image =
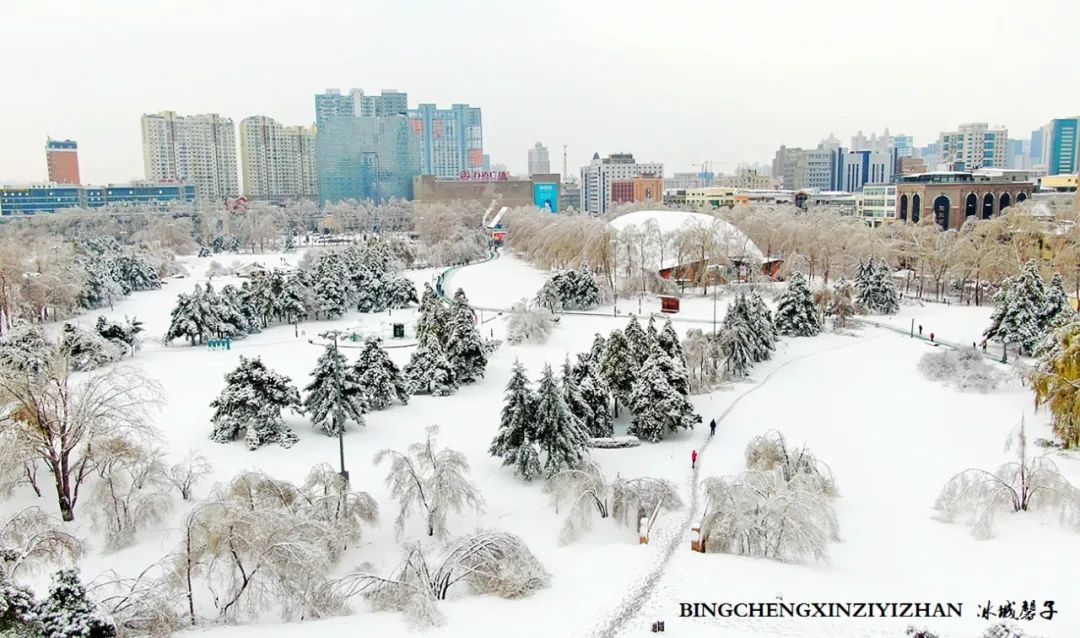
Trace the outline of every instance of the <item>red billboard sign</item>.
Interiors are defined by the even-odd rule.
[[[505,181],[509,179],[509,175],[508,171],[476,171],[462,170],[458,176],[460,181]]]

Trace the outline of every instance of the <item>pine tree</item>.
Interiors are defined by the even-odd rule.
[[[564,399],[571,413],[580,423],[587,435],[591,430],[590,425],[594,419],[592,406],[586,401],[577,378],[573,375],[573,369],[570,363],[569,356],[564,361],[562,370],[561,383]]]
[[[348,309],[351,290],[349,280],[346,275],[342,258],[339,252],[332,252],[322,255],[316,264],[312,275],[314,299],[318,310],[326,318],[334,318],[343,316]]]
[[[610,408],[610,396],[600,371],[600,363],[603,352],[603,338],[597,334],[592,351],[577,354],[577,362],[572,366],[571,374],[583,401],[588,407],[588,419],[583,419],[586,432],[593,437],[610,437],[613,433],[613,427]]]
[[[576,271],[574,281],[574,294],[569,309],[586,310],[598,306],[601,302],[601,290],[594,273],[587,263],[583,262]]]
[[[510,379],[507,384],[499,429],[489,448],[489,454],[502,459],[503,466],[512,466],[520,477],[527,481],[541,474],[541,468],[534,421],[535,398],[528,386],[528,380],[523,367],[519,361],[515,361]]]
[[[758,292],[754,291],[749,299],[750,313],[754,330],[765,347],[763,360],[771,359],[771,353],[775,348],[777,336],[772,314],[764,300]]]
[[[617,400],[627,403],[639,366],[636,357],[632,351],[627,340],[621,331],[615,329],[607,339],[602,359],[600,363],[602,376],[608,388]]]
[[[250,318],[244,312],[241,292],[231,284],[224,285],[218,295],[220,302],[217,308],[217,332],[219,337],[240,337],[257,330],[257,326],[253,327],[250,322]]]
[[[117,634],[115,625],[98,612],[89,598],[76,570],[72,569],[63,569],[54,574],[48,597],[37,604],[33,612],[40,636],[51,638],[112,638]]]
[[[403,405],[407,405],[409,398],[408,386],[400,370],[381,346],[378,338],[368,338],[362,351],[354,364],[354,372],[357,377],[357,382],[371,409],[380,410],[389,407],[395,397]]]
[[[296,325],[307,317],[308,310],[305,304],[304,291],[310,287],[304,271],[297,270],[283,277],[280,304],[280,313],[284,321]]]
[[[463,290],[459,288],[455,293],[449,313],[446,332],[446,350],[459,383],[470,383],[483,376],[487,363],[487,357],[482,339],[476,325],[475,317]]]
[[[635,373],[648,357],[651,349],[651,343],[648,335],[638,322],[636,317],[632,317],[624,330],[624,335],[636,362]]]
[[[755,361],[761,360],[756,358],[759,345],[753,330],[744,317],[739,316],[726,323],[720,337],[721,350],[723,354],[725,370],[730,377],[739,378],[746,376]]]
[[[208,328],[203,324],[204,319],[199,312],[198,299],[200,292],[198,285],[196,285],[195,292],[191,295],[182,293],[178,294],[176,304],[171,312],[171,321],[164,338],[166,344],[177,338],[187,338],[192,345],[200,343],[208,336]]]
[[[859,290],[857,299],[858,305],[870,312],[881,314],[894,314],[899,311],[899,293],[893,280],[891,271],[887,263],[883,260],[875,262],[871,260],[868,267],[867,283]]]
[[[579,420],[571,413],[550,365],[546,363],[537,389],[534,416],[534,424],[536,439],[540,449],[546,456],[544,467],[549,477],[566,468],[576,465],[586,454],[587,436]]]
[[[87,371],[96,369],[115,362],[121,359],[126,348],[109,341],[95,332],[84,330],[72,324],[65,324],[62,333],[62,338],[59,345],[59,350],[70,358],[72,368],[77,371]]]
[[[1043,332],[1047,331],[1055,322],[1062,323],[1071,319],[1075,313],[1072,309],[1068,296],[1064,288],[1061,273],[1055,272],[1045,294],[1045,303],[1038,317],[1040,328]]]
[[[363,416],[368,410],[368,405],[355,368],[348,366],[344,355],[333,345],[327,345],[311,374],[313,380],[305,389],[306,395],[304,406],[311,419],[313,425],[320,428],[329,436],[336,435],[340,429],[344,429],[346,420],[350,419],[359,425],[365,425]]]
[[[287,448],[296,442],[297,437],[285,424],[281,415],[282,409],[289,408],[300,414],[303,409],[299,393],[289,378],[268,369],[258,357],[248,359],[241,355],[238,367],[225,376],[226,385],[219,396],[210,405],[215,411],[211,419],[214,427],[210,438],[217,442],[224,443],[236,440],[242,432],[249,449],[253,450],[262,445],[275,442]]]
[[[643,440],[654,442],[662,440],[666,432],[689,428],[702,419],[695,414],[687,398],[670,386],[664,372],[663,363],[671,359],[657,346],[647,359],[633,385],[629,400],[634,417],[628,432]]]
[[[1023,351],[1030,351],[1044,332],[1040,329],[1039,316],[1047,306],[1046,294],[1036,266],[1033,261],[1028,261],[1017,276],[1006,279],[994,297],[996,307],[991,319],[991,325],[984,333],[985,337],[1000,343],[1018,345]]]
[[[812,294],[805,278],[801,273],[796,272],[789,281],[779,300],[775,322],[776,329],[779,334],[791,336],[815,336],[821,331],[820,319],[814,303]]]
[[[388,302],[388,307],[393,309],[406,308],[411,305],[419,303],[415,286],[411,280],[406,277],[398,276],[392,279],[387,286]]]
[[[426,283],[419,307],[416,328],[416,337],[418,342],[430,335],[441,344],[445,342],[448,322],[447,311],[442,304],[432,286]]]
[[[875,270],[873,256],[868,262],[864,262],[861,258],[858,262],[854,282],[854,288],[861,305],[863,299],[867,296],[870,286],[870,281]]]
[[[662,350],[674,359],[679,360],[685,367],[686,359],[677,332],[676,332],[670,319],[667,319],[665,324],[658,337],[658,343]]]
[[[447,396],[456,391],[458,384],[454,368],[447,357],[433,329],[422,335],[403,373],[412,394],[432,394],[436,396]]]

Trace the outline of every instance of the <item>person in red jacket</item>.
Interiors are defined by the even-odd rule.
[[[696,450],[692,450],[691,456],[692,464],[692,469],[695,467],[698,454]]]

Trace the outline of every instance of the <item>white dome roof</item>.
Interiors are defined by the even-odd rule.
[[[764,255],[756,245],[743,233],[733,225],[715,216],[703,213],[665,210],[644,210],[628,213],[611,220],[610,225],[620,232],[633,226],[643,226],[651,220],[655,222],[660,232],[665,235],[676,232],[691,224],[700,224],[704,226],[714,226],[719,236],[727,239],[727,248],[725,256],[764,261]],[[662,267],[668,267],[676,264],[663,264]]]

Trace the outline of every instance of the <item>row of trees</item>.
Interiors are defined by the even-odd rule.
[[[536,295],[536,304],[553,312],[560,310],[588,310],[600,304],[602,300],[602,292],[594,274],[587,263],[582,263],[577,269],[557,273],[548,279]]]
[[[991,318],[991,324],[984,332],[984,337],[1000,343],[1017,345],[1022,353],[1031,353],[1039,342],[1045,338],[1051,329],[1071,321],[1075,315],[1063,286],[1063,280],[1059,273],[1055,273],[1048,287],[1044,284],[1035,261],[1028,261],[1016,276],[1005,279],[994,297],[995,310]]]
[[[487,356],[497,344],[484,341],[479,332],[476,316],[462,288],[457,290],[449,306],[444,305],[431,285],[427,283],[420,301],[416,326],[417,345],[403,371],[413,393],[446,396],[454,393],[460,385],[474,382],[483,376],[487,363]]]

